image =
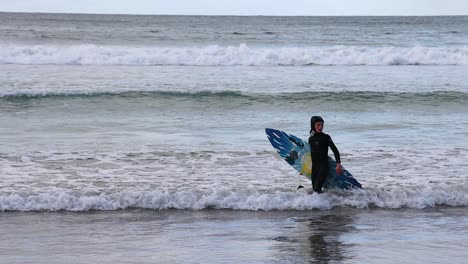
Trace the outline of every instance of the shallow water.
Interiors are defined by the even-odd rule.
[[[5,86],[0,100],[1,146],[0,155],[1,169],[0,210],[71,210],[143,208],[158,209],[202,209],[206,208],[260,210],[316,208],[324,209],[339,206],[397,208],[425,208],[437,205],[467,206],[468,202],[466,177],[468,149],[468,124],[465,118],[468,104],[465,67],[455,66],[434,67],[430,66],[278,67],[233,67],[158,66],[151,67],[109,66],[1,65],[11,85]],[[299,183],[310,184],[276,156],[263,130],[267,127],[281,129],[307,139],[310,114],[321,113],[327,121],[325,131],[331,134],[343,157],[343,165],[364,185],[364,190],[341,194],[332,192],[325,199],[307,198],[306,194],[294,191]],[[43,79],[50,71],[56,74]]]

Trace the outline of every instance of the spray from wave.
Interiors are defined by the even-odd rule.
[[[379,47],[357,46],[311,47],[252,48],[244,44],[237,46],[222,46],[214,45],[203,47],[137,47],[115,46],[80,45],[63,46],[57,45],[0,45],[0,64],[41,64],[64,65],[179,65],[204,66],[283,66],[336,65],[468,65],[468,47]]]

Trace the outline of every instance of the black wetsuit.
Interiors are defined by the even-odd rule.
[[[325,182],[327,178],[329,169],[328,158],[328,146],[332,149],[337,163],[341,163],[340,160],[340,155],[338,150],[329,135],[324,133],[316,133],[309,137],[309,143],[311,147],[312,167],[312,182],[314,191],[320,193]]]

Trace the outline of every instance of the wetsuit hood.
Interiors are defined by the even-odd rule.
[[[323,118],[319,116],[312,116],[310,121],[311,125],[311,129],[310,132],[311,134],[316,133],[315,128],[315,123],[320,122],[324,122]]]

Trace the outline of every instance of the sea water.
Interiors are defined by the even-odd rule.
[[[460,263],[468,256],[461,247],[466,243],[468,192],[468,118],[468,17],[236,17],[89,15],[0,13],[0,221],[6,240],[0,243],[0,263],[90,263],[168,263],[172,262],[251,263],[361,263],[365,262]],[[331,135],[342,156],[342,164],[363,184],[363,189],[345,191],[329,190],[322,194],[310,194],[311,184],[276,155],[264,132],[265,127],[276,128],[306,139],[309,133],[311,115],[321,115],[325,120],[325,132]],[[300,183],[306,189],[295,190]]]

